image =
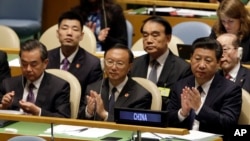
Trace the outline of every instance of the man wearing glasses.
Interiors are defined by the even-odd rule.
[[[247,68],[242,66],[240,62],[242,55],[242,49],[243,48],[239,47],[239,41],[236,35],[228,33],[226,33],[221,35],[216,39],[219,41],[223,48],[223,54],[221,60],[220,66],[221,68],[220,73],[228,79],[234,82],[243,88],[247,91],[250,92],[250,70]]]
[[[132,66],[134,56],[128,47],[120,44],[117,44],[105,52],[104,57],[104,70],[107,77],[104,79],[96,82],[87,86],[87,93],[88,93],[85,104],[79,108],[79,118],[84,119],[100,120],[107,121],[114,121],[114,107],[121,107],[145,109],[149,109],[151,106],[152,97],[150,93],[144,88],[132,79],[127,75],[130,70]]]

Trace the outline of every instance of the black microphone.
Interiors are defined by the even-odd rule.
[[[102,89],[105,78],[105,71],[103,71],[103,75],[100,86],[99,93],[99,94],[102,99],[101,92],[102,94]],[[96,108],[97,102],[95,102],[94,115],[94,120],[96,120]]]

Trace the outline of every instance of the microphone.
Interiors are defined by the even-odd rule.
[[[102,0],[102,6],[103,12],[104,22],[104,26],[106,29],[107,25],[107,18],[106,13],[105,4],[104,0]]]
[[[100,86],[99,93],[99,94],[101,98],[102,89],[105,78],[105,71],[103,71],[103,74]],[[94,120],[96,120],[96,108],[97,102],[95,102],[94,115]]]

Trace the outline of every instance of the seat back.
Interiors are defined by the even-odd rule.
[[[242,107],[239,119],[238,124],[246,125],[250,125],[250,109],[249,111],[250,103],[250,96],[249,92],[245,91],[247,90],[242,89]]]
[[[131,48],[133,43],[133,26],[129,20],[126,20],[127,35],[128,37],[127,36],[128,43],[128,47]]]
[[[66,81],[70,84],[70,97],[71,113],[71,118],[77,118],[79,107],[81,95],[81,87],[79,82],[76,77],[72,74],[70,72],[58,69],[46,69],[46,72],[50,73],[60,78],[61,78]]]
[[[179,56],[178,50],[177,48],[177,44],[183,44],[183,41],[179,38],[173,35],[172,35],[170,43],[168,45],[169,49],[177,56]],[[140,38],[140,39],[136,41],[133,45],[131,49],[133,51],[144,51],[143,46],[143,38]]]
[[[0,0],[0,19],[18,19],[33,20],[40,21],[41,23],[42,16],[43,0]]]
[[[0,25],[0,46],[3,47],[18,48],[20,47],[20,40],[18,36],[14,30],[6,26],[2,25]]]
[[[162,100],[160,91],[156,85],[154,83],[147,79],[139,77],[132,77],[133,81],[134,80],[142,86],[151,93],[152,97],[151,110],[159,110],[157,111],[161,110],[162,104]]]
[[[27,136],[23,135],[25,136],[16,136],[9,139],[7,140],[10,141],[46,141],[46,140],[40,137],[34,136]]]
[[[60,46],[60,43],[58,37],[57,39],[57,34],[58,24],[56,24],[47,29],[41,36],[39,40],[41,42],[46,46],[48,50],[50,50]],[[87,51],[93,54],[96,52],[96,45],[97,45],[95,36],[91,30],[86,26],[84,26],[83,29],[84,35],[83,40],[81,40],[79,44],[83,48]]]
[[[172,30],[173,28],[172,34],[180,38],[184,43],[185,44],[192,44],[194,40],[200,37],[205,37],[210,35],[211,31],[211,27],[207,24],[202,22],[194,21],[189,21],[185,22],[182,22],[174,26],[173,26]]]

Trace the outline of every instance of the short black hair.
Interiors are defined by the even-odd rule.
[[[80,22],[81,28],[83,31],[83,26],[85,22],[84,21],[80,14],[72,10],[68,11],[67,11],[63,13],[62,14],[59,18],[58,21],[58,26],[60,26],[60,25],[62,21],[62,20],[67,19],[74,20],[78,20]]]
[[[210,37],[201,37],[199,38],[198,38],[194,41],[192,45],[192,49],[191,54],[193,54],[195,50],[195,49],[200,48],[212,50],[214,50],[216,54],[216,57],[217,61],[221,59],[223,51],[222,48],[221,44],[215,39]]]
[[[120,43],[116,43],[116,44],[107,50],[106,50],[104,54],[104,59],[106,55],[109,50],[114,49],[121,49],[127,51],[127,52],[129,56],[129,63],[133,63],[134,57],[134,56],[131,50],[125,45]]]
[[[159,16],[152,16],[144,20],[140,30],[141,33],[143,33],[143,28],[145,24],[149,21],[158,23],[164,26],[165,28],[165,35],[171,35],[172,33],[172,28],[169,22],[163,18]]]
[[[39,49],[40,51],[40,55],[42,56],[40,56],[42,61],[46,60],[48,57],[48,52],[46,46],[37,40],[35,39],[30,39],[22,43],[21,44],[19,53],[19,57],[21,58],[22,52],[25,51],[30,51],[35,49]]]

